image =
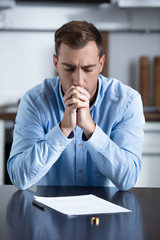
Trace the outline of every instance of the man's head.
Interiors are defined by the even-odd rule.
[[[105,57],[102,53],[102,40],[100,34],[93,24],[88,23],[84,21],[82,22],[77,21],[73,21],[64,25],[56,31],[55,36],[55,42],[56,54],[53,59],[56,70],[59,74],[60,79],[63,92],[65,94],[68,89],[72,86],[79,86],[85,89],[90,93],[90,98],[92,104],[96,96],[98,83],[98,75],[102,70],[104,63]]]
[[[56,31],[55,36],[55,45],[56,55],[58,58],[59,54],[59,50],[62,43],[66,44],[68,46],[73,49],[78,49],[82,48],[90,41],[94,41],[96,44],[98,49],[99,55],[100,58],[102,55],[102,50],[103,48],[101,35],[100,34],[96,27],[91,23],[89,23],[85,21],[72,21],[70,22],[65,24],[60,28]]]

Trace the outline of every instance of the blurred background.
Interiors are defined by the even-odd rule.
[[[117,78],[122,82],[132,87],[141,93],[144,106],[144,110],[146,121],[144,129],[145,133],[142,161],[142,170],[136,186],[141,187],[160,187],[160,177],[159,173],[160,165],[160,64],[160,0],[67,0],[27,0],[0,0],[0,184],[10,184],[6,169],[6,162],[8,158],[12,141],[13,127],[19,101],[25,92],[37,84],[41,83],[45,78],[49,78],[55,76],[55,70],[53,64],[54,42],[54,34],[55,30],[65,23],[72,20],[85,20],[93,23],[101,32],[104,44],[104,52],[106,55],[106,62],[103,72],[105,76]]]

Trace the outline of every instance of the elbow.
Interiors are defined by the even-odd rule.
[[[122,174],[121,178],[119,175],[119,181],[117,181],[116,186],[120,191],[127,191],[134,187],[136,184],[139,174],[141,170],[141,160],[138,158],[136,158],[136,162],[134,158],[133,160],[133,165],[128,168],[126,168],[126,171]]]
[[[119,191],[127,191],[131,189],[134,185],[133,183],[128,181],[125,179],[126,180],[121,180],[114,182],[114,185],[117,186],[115,187],[119,189]]]
[[[128,175],[123,176],[120,181],[117,181],[119,182],[115,184],[117,188],[121,191],[127,191],[134,187],[136,183],[138,178],[139,172],[138,170],[135,170],[135,173],[134,171],[131,173],[126,174]]]
[[[14,181],[13,184],[20,190],[26,190],[30,187],[25,183],[21,183],[17,181]]]
[[[20,185],[22,186],[18,186],[16,187],[20,190],[27,190],[29,188],[25,186]]]
[[[132,187],[133,189],[134,185],[128,184],[120,184],[122,185],[118,185],[117,188],[121,191],[129,191]]]
[[[15,186],[20,190],[27,190],[30,186],[27,185],[29,184],[21,182],[17,180],[15,180],[12,178],[10,178],[13,185]]]
[[[121,191],[128,191],[135,186],[136,182],[134,179],[130,180],[128,179],[124,179],[126,180],[121,180],[120,182],[116,183],[115,184],[116,187]]]
[[[13,163],[9,162],[7,164],[7,169],[9,177],[13,185],[15,186],[20,190],[25,190],[29,188],[30,186],[28,185],[28,181],[26,180],[24,176],[23,175],[23,179],[17,176],[20,175],[14,171],[13,168],[12,164]]]
[[[27,190],[31,185],[30,186],[28,182],[23,176],[23,180],[22,178],[12,177],[14,176],[10,177],[11,180],[13,184],[14,185],[20,190]]]
[[[13,185],[19,189],[20,190],[26,190],[31,186],[28,186],[28,184],[24,182],[20,181],[16,178],[13,177],[13,176],[9,174],[10,179]]]

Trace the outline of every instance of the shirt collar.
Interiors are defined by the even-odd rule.
[[[59,80],[59,87],[58,85],[59,91],[60,99],[64,108],[65,108],[65,105],[63,99],[63,95],[61,85],[60,78]]]
[[[102,82],[101,79],[101,75],[99,75],[98,78],[98,89],[96,98],[93,104],[90,109],[91,110],[95,107],[96,107],[97,104],[99,99]]]

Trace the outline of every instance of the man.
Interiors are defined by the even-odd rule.
[[[121,190],[127,190],[135,185],[141,166],[141,158],[143,135],[143,128],[144,120],[142,104],[140,95],[134,90],[124,85],[116,79],[103,77],[100,73],[103,67],[105,57],[102,53],[102,40],[100,34],[93,24],[87,22],[73,21],[64,25],[55,32],[55,43],[56,55],[53,56],[54,64],[59,76],[52,79],[47,79],[41,84],[28,91],[24,96],[21,101],[16,119],[13,143],[7,166],[11,181],[20,189],[26,189],[35,184],[40,185],[83,186],[115,186]]]

